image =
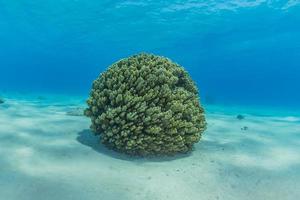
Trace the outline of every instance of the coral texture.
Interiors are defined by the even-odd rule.
[[[187,72],[179,65],[166,58],[149,54],[142,53],[119,61],[110,66],[108,70],[101,74],[93,83],[92,90],[87,101],[88,107],[85,111],[85,115],[91,118],[92,123],[91,128],[94,133],[100,136],[102,143],[108,147],[120,152],[133,155],[173,155],[180,152],[187,152],[192,149],[194,143],[199,141],[203,132],[206,127],[206,123],[203,109],[200,105],[197,88]]]

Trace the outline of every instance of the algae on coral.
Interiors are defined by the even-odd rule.
[[[85,115],[91,118],[92,123],[91,128],[94,133],[100,136],[102,142],[108,147],[121,152],[133,155],[172,155],[181,152],[187,152],[192,149],[194,143],[198,142],[206,126],[204,111],[200,104],[197,87],[190,77],[188,73],[179,65],[166,58],[150,54],[142,53],[119,61],[113,64],[93,82],[91,93],[87,103],[89,107],[85,111]]]

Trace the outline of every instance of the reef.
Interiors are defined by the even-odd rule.
[[[113,64],[94,81],[92,87],[89,98],[87,101],[88,107],[85,111],[85,115],[91,118],[91,129],[96,135],[100,135],[101,142],[109,148],[126,154],[143,156],[152,155],[173,155],[177,153],[184,153],[189,152],[200,139],[202,134],[206,128],[206,122],[203,108],[200,103],[198,90],[194,82],[184,68],[167,58],[150,54],[142,53],[121,60]]]

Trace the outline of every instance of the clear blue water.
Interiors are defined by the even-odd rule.
[[[169,57],[186,68],[198,84],[201,91],[202,101],[214,101],[219,103],[263,105],[274,106],[299,107],[300,97],[300,13],[300,4],[298,0],[280,1],[260,0],[252,1],[242,0],[216,1],[212,0],[206,1],[179,0],[169,1],[108,1],[58,0],[44,1],[34,0],[30,1],[24,0],[13,1],[9,0],[0,0],[0,91],[17,91],[87,95],[93,80],[112,63],[124,57],[141,52],[148,52]]]
[[[0,0],[0,200],[144,200],[297,200],[300,195],[300,82],[300,0],[158,0],[154,1],[146,0]],[[120,59],[141,52],[146,52],[165,56],[185,67],[200,88],[200,95],[208,124],[203,136],[190,153],[166,158],[134,158],[108,150],[90,130],[91,121],[83,113],[93,80],[110,65]],[[245,119],[236,119],[240,113]]]

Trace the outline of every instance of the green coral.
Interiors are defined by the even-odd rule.
[[[200,105],[197,88],[186,71],[182,67],[166,58],[149,54],[142,53],[119,61],[110,66],[108,70],[100,75],[93,83],[92,90],[87,101],[88,107],[85,111],[85,115],[91,118],[92,123],[91,128],[96,135],[100,135],[102,143],[108,147],[120,152],[132,155],[172,155],[181,152],[187,152],[192,149],[194,143],[198,142],[202,134],[206,127],[206,123],[203,109]]]

